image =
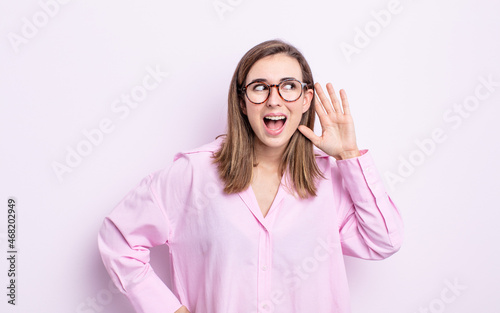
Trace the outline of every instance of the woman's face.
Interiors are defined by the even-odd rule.
[[[287,102],[281,98],[276,87],[272,87],[270,93],[269,98],[263,103],[259,104],[255,104],[249,101],[247,97],[244,97],[243,111],[247,116],[256,138],[255,143],[257,149],[270,148],[283,152],[291,137],[297,130],[303,113],[307,111],[310,105],[314,92],[310,89],[304,89],[301,96],[296,100],[292,102]],[[270,85],[275,84],[279,84],[283,79],[293,78],[302,82],[302,71],[299,63],[295,58],[282,54],[275,54],[261,59],[252,66],[246,78],[245,84],[247,85],[256,80],[262,81]]]

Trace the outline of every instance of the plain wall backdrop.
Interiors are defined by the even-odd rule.
[[[297,46],[310,62],[316,81],[347,90],[360,149],[371,150],[391,196],[402,212],[406,228],[404,245],[396,255],[379,262],[346,258],[354,313],[475,312],[499,312],[500,207],[498,200],[500,112],[500,25],[498,1],[405,0],[319,1],[206,0],[184,1],[82,1],[42,0],[38,1],[0,1],[0,273],[0,312],[109,313],[133,313],[127,299],[113,288],[98,253],[96,235],[104,217],[146,174],[171,164],[174,153],[204,144],[225,132],[228,86],[237,62],[249,48],[267,39],[281,38]],[[16,231],[16,306],[9,305],[7,202],[11,196],[17,200]],[[152,249],[152,262],[156,271],[168,282],[166,246]]]

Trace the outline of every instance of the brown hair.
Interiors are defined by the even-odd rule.
[[[227,134],[219,150],[214,153],[213,162],[217,164],[219,176],[225,184],[224,191],[229,194],[245,190],[251,182],[253,166],[255,166],[255,158],[253,148],[254,134],[248,119],[244,113],[240,104],[243,99],[244,95],[241,89],[252,66],[259,60],[265,57],[276,54],[283,54],[295,58],[300,65],[302,72],[302,79],[309,89],[314,89],[314,82],[311,69],[301,52],[293,46],[280,40],[270,40],[259,44],[248,51],[238,63],[230,84],[228,99]],[[310,196],[316,196],[316,180],[320,177],[324,178],[317,165],[313,151],[313,143],[297,130],[292,136],[283,154],[279,170],[280,177],[288,168],[291,181],[290,190],[297,192],[300,198],[306,198]],[[315,100],[313,96],[309,109],[302,116],[300,123],[314,130],[315,112]]]

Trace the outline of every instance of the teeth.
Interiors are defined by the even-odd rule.
[[[287,118],[284,116],[267,116],[264,118],[272,120],[279,120]]]

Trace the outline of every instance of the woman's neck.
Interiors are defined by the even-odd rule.
[[[266,146],[257,140],[254,143],[254,150],[257,164],[262,165],[268,168],[273,167],[278,169],[282,161],[282,157],[286,147],[282,147],[276,148]]]

